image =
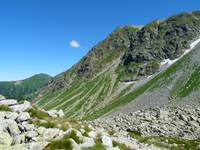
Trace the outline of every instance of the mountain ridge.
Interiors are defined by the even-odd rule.
[[[46,87],[36,93],[37,94],[35,98],[34,103],[39,106],[46,109],[58,108],[64,109],[65,113],[69,116],[83,118],[92,118],[89,116],[95,116],[100,110],[104,110],[99,114],[97,115],[98,117],[107,111],[111,111],[125,102],[129,102],[135,99],[135,95],[141,94],[137,90],[138,88],[143,86],[149,80],[147,77],[154,75],[160,71],[160,66],[163,60],[168,59],[174,60],[179,57],[188,49],[190,44],[200,35],[200,11],[195,11],[191,13],[184,13],[173,16],[161,21],[154,21],[142,27],[125,26],[121,28],[118,28],[105,39],[90,50],[87,55],[83,58],[69,70],[53,78]],[[129,82],[130,80],[133,84],[127,84],[124,82]]]
[[[4,95],[8,98],[12,98],[22,100],[26,99],[30,99],[32,94],[37,91],[37,90],[45,85],[51,77],[51,76],[48,75],[43,73],[39,73],[41,74],[37,74],[30,77],[22,80],[12,81],[0,81],[0,94]]]

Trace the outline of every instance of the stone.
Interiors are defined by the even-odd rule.
[[[95,143],[93,138],[83,137],[82,141],[83,139],[83,143],[82,143],[79,145],[83,148],[93,147],[95,144]]]
[[[92,138],[96,138],[97,134],[95,131],[90,131],[88,134],[88,136]]]
[[[108,136],[104,136],[106,135],[102,136],[101,140],[102,138],[102,144],[107,147],[110,148],[114,147],[113,146],[113,144],[111,138]]]
[[[1,120],[5,119],[7,112],[1,111],[0,112],[0,120]]]
[[[49,128],[45,130],[42,136],[43,136],[45,140],[51,140],[58,137],[62,137],[64,134],[64,132],[59,129],[55,128]]]
[[[20,122],[26,121],[30,119],[30,116],[28,112],[20,112],[19,117],[18,115],[17,121]]]
[[[20,144],[25,142],[25,134],[21,134],[16,136],[13,138],[13,139],[14,142],[12,143],[16,144]]]
[[[11,137],[8,133],[0,131],[0,150],[9,150],[11,146],[12,142],[13,141]]]
[[[4,99],[6,100],[1,100],[0,103],[0,105],[5,105],[12,106],[17,104],[17,100],[11,99]]]
[[[58,113],[57,110],[51,110],[47,112],[50,117],[54,118],[58,117]]]
[[[16,120],[19,115],[18,113],[14,112],[7,112],[5,116],[6,119]]]
[[[27,140],[31,140],[33,138],[38,136],[38,133],[35,131],[29,131],[25,133],[25,138],[26,136]]]
[[[185,115],[181,114],[180,115],[180,119],[186,122],[188,121],[188,119]]]
[[[43,142],[35,142],[27,143],[25,147],[26,147],[27,150],[42,150],[50,143],[46,141],[41,141]]]
[[[14,106],[9,107],[13,110],[11,111],[18,112],[22,112],[28,109],[32,108],[31,103],[27,101],[23,101],[25,102],[23,104],[19,104]]]
[[[63,111],[64,110],[59,110],[57,113],[59,117],[64,117],[65,115]]]
[[[9,132],[12,137],[14,137],[20,134],[21,132],[18,127],[18,123],[17,125],[16,121],[9,119],[10,120],[5,120],[5,122],[3,123],[5,123],[7,127],[7,131]]]
[[[27,123],[29,122],[24,121],[25,122],[22,122],[21,126],[23,127],[21,128],[25,130],[23,131],[30,131],[36,129],[34,125],[32,124]]]
[[[46,128],[41,126],[41,127],[38,128],[37,131],[40,135],[43,135],[44,133],[47,129]]]
[[[0,95],[0,100],[5,100],[6,98],[2,95]]]

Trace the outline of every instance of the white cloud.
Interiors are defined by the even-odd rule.
[[[70,46],[73,48],[79,48],[80,46],[79,42],[75,40],[71,40],[73,41],[70,41]]]

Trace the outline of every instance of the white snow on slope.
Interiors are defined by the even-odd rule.
[[[199,38],[190,44],[190,48],[184,51],[184,52],[180,57],[173,60],[168,59],[164,59],[161,63],[161,66],[166,65],[170,66],[171,65],[173,64],[181,58],[192,50],[200,41],[200,36]]]

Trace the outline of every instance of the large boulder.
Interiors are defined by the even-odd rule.
[[[28,112],[20,112],[19,117],[18,115],[17,121],[20,122],[26,121],[30,119],[30,116]]]
[[[12,106],[17,104],[17,100],[11,99],[4,99],[6,100],[1,100],[0,103],[0,105],[5,105]]]
[[[18,113],[14,112],[7,112],[5,115],[6,120],[7,119],[16,120],[19,115]]]
[[[57,128],[49,128],[45,130],[44,131],[43,135],[42,135],[45,140],[50,140],[55,139],[59,137],[63,137],[64,133],[63,131]]]
[[[0,132],[0,149],[3,150],[9,150],[11,146],[12,142],[12,138],[11,137],[8,133],[1,131]]]
[[[14,106],[9,107],[13,110],[11,111],[18,112],[22,112],[30,108],[32,108],[31,103],[27,101],[23,101],[25,102],[23,104],[19,104]]]

